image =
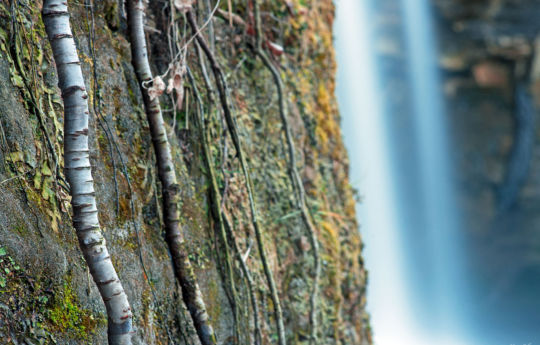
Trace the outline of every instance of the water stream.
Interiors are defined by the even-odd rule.
[[[407,87],[410,109],[402,109],[403,115],[387,111],[381,85],[386,75],[380,75],[374,47],[374,18],[369,5],[372,1],[337,0],[336,43],[338,62],[338,95],[343,121],[344,136],[351,158],[352,182],[364,198],[358,207],[358,215],[365,244],[365,257],[369,272],[368,303],[376,345],[466,344],[467,296],[467,282],[464,264],[466,251],[459,235],[460,217],[456,209],[453,180],[451,147],[436,66],[436,49],[428,0],[404,0],[400,2],[405,53],[403,59],[409,82]],[[406,121],[397,121],[398,116],[406,117]]]

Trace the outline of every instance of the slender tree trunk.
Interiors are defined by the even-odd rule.
[[[108,318],[108,334],[109,344],[114,345],[131,344],[131,336],[133,332],[131,309],[126,295],[113,265],[100,229],[89,156],[88,135],[88,119],[89,115],[86,90],[78,56],[69,21],[69,13],[65,0],[44,0],[42,16],[52,49],[58,73],[59,87],[62,93],[65,114],[64,123],[64,132],[65,172],[72,198],[71,202],[73,210],[73,224],[76,231],[80,246],[93,278],[98,288],[106,307]]]
[[[172,258],[175,275],[182,289],[183,299],[190,313],[199,338],[203,345],[211,345],[216,344],[216,340],[196,278],[186,250],[180,223],[180,212],[178,206],[180,202],[179,186],[177,182],[173,160],[158,98],[151,99],[144,85],[152,83],[153,78],[148,59],[143,23],[144,6],[142,0],[127,0],[127,6],[128,26],[131,44],[132,62],[140,85],[158,166],[158,172],[162,187],[164,221],[166,232],[166,238]]]

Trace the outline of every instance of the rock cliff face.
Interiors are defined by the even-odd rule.
[[[71,223],[69,196],[63,173],[63,111],[51,49],[40,17],[41,3],[24,0],[0,2],[0,339],[6,344],[106,344],[106,322],[104,306],[88,272]],[[194,344],[199,343],[175,281],[163,232],[161,190],[140,91],[131,63],[125,12],[121,1],[68,1],[73,29],[89,96],[91,119],[89,137],[100,219],[112,258],[133,308],[136,344]],[[265,1],[261,5],[263,30],[271,56],[283,79],[297,163],[320,248],[321,274],[316,302],[317,334],[320,344],[370,344],[371,336],[365,306],[366,275],[361,254],[362,245],[354,212],[354,196],[348,181],[348,159],[341,140],[338,111],[334,95],[335,64],[332,43],[333,4],[327,0],[317,0],[307,4],[303,1]],[[205,58],[199,55],[183,16],[178,10],[171,18],[171,8],[177,1],[152,1],[147,11],[145,28],[154,75],[164,74],[180,47],[202,97],[207,139],[202,138],[194,118],[197,107],[194,86],[185,79],[182,107],[169,95],[161,96],[182,197],[182,226],[202,293],[220,344],[250,344],[254,319],[245,278],[237,260],[230,275],[225,268],[225,245],[216,232],[209,202],[211,183],[205,166],[202,143],[207,140],[218,186],[223,196],[222,211],[228,219],[254,283],[258,304],[263,344],[274,344],[277,338],[273,307],[255,240],[245,180],[217,100],[215,85]],[[270,267],[278,286],[288,344],[308,344],[310,333],[310,295],[312,287],[314,260],[307,230],[300,216],[289,177],[285,137],[278,110],[276,88],[271,74],[254,54],[252,6],[243,1],[224,2],[202,31],[224,71],[230,89],[228,94],[255,188],[254,195]],[[209,2],[199,1],[196,7],[200,27],[208,20]],[[233,315],[232,300],[236,299],[236,316]]]

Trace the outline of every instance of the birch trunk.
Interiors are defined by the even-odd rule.
[[[146,41],[143,26],[143,18],[144,8],[142,0],[127,0],[126,4],[133,65],[140,85],[158,166],[158,172],[162,187],[163,207],[166,238],[172,258],[175,275],[182,289],[183,298],[190,313],[199,338],[203,345],[211,345],[216,344],[216,340],[196,278],[185,247],[184,238],[181,230],[179,205],[180,197],[174,165],[158,98],[151,99],[147,89],[142,85],[151,84],[153,79],[147,55]]]
[[[70,186],[71,200],[73,211],[73,224],[76,231],[80,246],[91,273],[106,307],[108,319],[108,334],[109,344],[114,345],[131,344],[131,336],[133,332],[131,309],[126,295],[113,265],[100,229],[89,156],[88,133],[88,119],[89,115],[86,90],[77,51],[71,30],[66,0],[44,0],[42,14],[46,30],[52,49],[57,69],[59,87],[62,93],[65,114],[64,121],[64,129],[65,175]]]

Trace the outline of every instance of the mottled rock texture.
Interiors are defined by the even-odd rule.
[[[5,344],[105,344],[106,332],[104,306],[82,258],[70,218],[71,212],[62,170],[63,112],[51,50],[40,18],[41,1],[13,0],[0,3],[0,337]],[[170,257],[164,239],[159,180],[140,92],[132,66],[125,17],[122,1],[69,1],[71,21],[89,96],[91,118],[89,136],[100,219],[114,263],[133,307],[136,344],[198,344],[171,269]],[[335,66],[332,40],[333,4],[327,0],[317,0],[307,4],[303,1],[265,1],[261,4],[263,29],[268,40],[285,49],[281,55],[275,45],[272,57],[284,80],[291,127],[297,150],[298,168],[307,193],[307,204],[316,225],[322,268],[317,306],[319,344],[369,344],[371,336],[365,306],[366,273],[361,256],[362,245],[354,210],[354,194],[348,182],[348,162],[339,127],[339,115],[334,94]],[[309,294],[312,275],[313,259],[305,227],[296,208],[287,170],[287,158],[273,79],[253,52],[251,7],[243,0],[220,4],[220,15],[212,19],[213,41],[208,26],[202,31],[207,40],[215,42],[215,54],[224,71],[231,91],[229,95],[255,188],[259,217],[271,267],[279,290],[288,344],[307,344],[309,340]],[[234,265],[233,276],[238,302],[240,338],[235,340],[231,310],[229,281],[224,271],[222,244],[214,228],[208,204],[209,185],[202,155],[201,138],[190,117],[197,108],[190,84],[186,80],[183,107],[175,112],[168,95],[161,98],[180,186],[182,226],[201,289],[220,344],[248,344],[253,320],[246,285],[237,261]],[[274,344],[277,336],[268,289],[254,241],[245,182],[232,144],[227,134],[215,94],[208,93],[192,40],[187,46],[186,61],[203,96],[206,126],[219,186],[224,195],[223,210],[233,225],[234,233],[255,281],[264,344]],[[171,1],[152,1],[147,10],[146,33],[154,75],[164,74],[171,59],[168,42]],[[192,36],[180,12],[176,12],[178,45],[182,46]],[[199,26],[206,22],[208,8],[202,0],[196,4]],[[229,11],[244,20],[228,22]]]

